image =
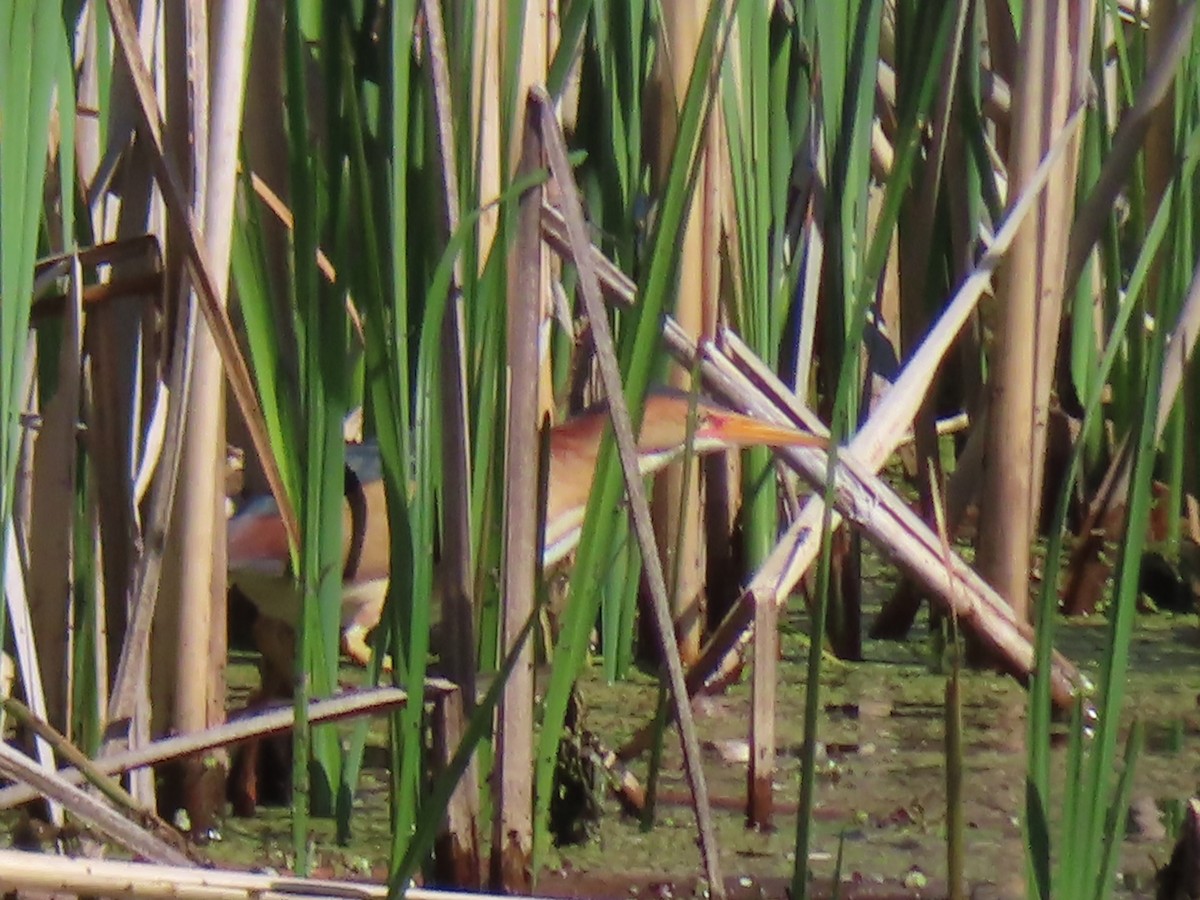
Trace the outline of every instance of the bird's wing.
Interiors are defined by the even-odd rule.
[[[274,573],[281,577],[287,574],[290,563],[290,554],[286,532],[277,506],[270,496],[251,501],[227,525],[227,564],[230,572],[250,571],[266,575]]]

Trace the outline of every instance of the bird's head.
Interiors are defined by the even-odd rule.
[[[657,389],[648,394],[638,446],[645,472],[655,471],[683,450],[687,443],[690,429],[693,453],[701,454],[740,447],[761,446],[782,447],[795,446],[828,447],[827,439],[793,427],[777,425],[730,410],[703,399],[694,400],[685,392],[666,389]],[[694,424],[690,421],[694,411]]]
[[[667,388],[656,388],[647,395],[638,443],[639,470],[645,475],[659,471],[685,451],[689,435],[689,421],[694,409],[695,421],[691,427],[692,451],[699,454],[746,446],[798,446],[827,447],[828,439],[788,426],[779,426],[729,410],[708,401],[693,398],[685,392]],[[577,543],[596,465],[597,454],[610,414],[603,403],[555,427],[550,435],[550,464],[547,505],[544,563],[549,566],[567,554]]]

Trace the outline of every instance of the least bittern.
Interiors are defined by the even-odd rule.
[[[385,500],[377,447],[371,444],[347,446],[347,501],[344,513],[344,587],[341,616],[343,649],[356,660],[365,663],[371,655],[364,638],[380,619],[388,579],[389,541]],[[294,580],[289,574],[289,554],[285,532],[274,500],[267,496],[251,502],[228,525],[228,562],[231,580],[258,609],[261,617],[295,628],[301,605]],[[549,440],[549,463],[543,564],[547,569],[568,555],[578,543],[601,442],[608,419],[607,407],[597,406],[553,428]],[[745,446],[827,446],[826,439],[794,428],[773,425],[702,400],[696,400],[691,450],[698,454]],[[688,440],[691,399],[686,393],[660,389],[648,394],[637,446],[640,472],[645,475],[657,472],[683,453]]]

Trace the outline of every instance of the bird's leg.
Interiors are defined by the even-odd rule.
[[[370,663],[373,655],[372,650],[367,642],[368,630],[360,625],[352,625],[342,630],[342,649],[345,654],[362,667],[367,667]]]
[[[261,655],[260,670],[262,684],[261,695],[269,699],[290,699],[292,695],[292,686],[295,650],[295,635],[291,626],[279,620],[260,614],[253,623],[252,632],[254,643]]]
[[[250,740],[234,750],[227,782],[227,796],[235,815],[242,817],[254,816],[257,807],[259,790],[258,777],[261,744],[261,740]]]
[[[278,620],[259,614],[252,624],[253,641],[261,656],[259,667],[261,684],[259,690],[247,701],[246,710],[250,711],[271,705],[275,701],[291,698],[291,662],[294,652],[294,635],[291,628]],[[235,749],[227,783],[227,794],[236,815],[247,817],[253,815],[264,794],[262,778],[263,768],[272,751],[264,742],[270,739],[260,737],[243,743]],[[283,803],[287,786],[268,785],[265,792],[269,798]],[[268,765],[268,771],[280,767]]]

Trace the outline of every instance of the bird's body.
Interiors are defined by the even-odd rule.
[[[543,567],[548,568],[568,555],[578,543],[603,435],[609,420],[607,404],[601,404],[553,428],[550,441],[545,544],[543,548]],[[696,419],[691,437],[693,453],[702,454],[744,446],[825,446],[825,440],[794,428],[776,426],[726,409],[709,401],[696,400]],[[684,392],[659,387],[648,395],[637,447],[640,473],[645,476],[660,470],[685,452],[691,398]]]
[[[343,521],[345,570],[341,617],[344,649],[361,662],[370,657],[364,637],[380,620],[388,579],[389,542],[383,484],[377,446],[367,443],[347,446],[346,504]],[[267,496],[250,502],[228,525],[228,561],[231,581],[258,608],[260,615],[294,628],[299,619],[300,603],[290,568],[290,557],[284,528],[274,501]],[[605,406],[593,408],[553,428],[550,436],[546,526],[543,562],[546,569],[563,559],[577,545],[608,415]],[[692,448],[697,453],[750,445],[787,446],[825,446],[824,439],[796,429],[771,425],[702,400],[696,402]],[[682,392],[658,390],[648,394],[638,445],[639,467],[643,475],[655,472],[683,453],[687,441],[690,398]]]
[[[343,509],[343,587],[341,621],[344,649],[358,661],[369,659],[365,636],[379,622],[388,582],[390,544],[381,462],[377,444],[370,442],[346,445],[345,502]],[[231,582],[256,608],[260,616],[295,629],[302,609],[294,578],[285,528],[273,497],[268,495],[251,499],[230,522],[227,531],[227,561]]]

